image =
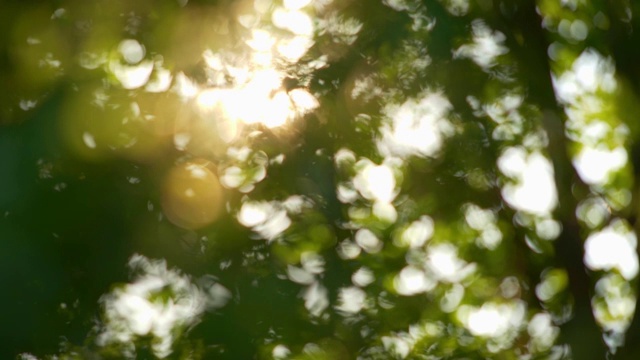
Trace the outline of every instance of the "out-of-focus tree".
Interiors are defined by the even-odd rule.
[[[154,358],[199,359],[547,359],[638,359],[640,320],[636,315],[638,262],[635,220],[638,205],[634,178],[640,165],[638,15],[640,9],[633,1],[538,0],[243,0],[83,1],[63,0],[51,2],[7,1],[0,13],[0,218],[2,358],[87,359]]]

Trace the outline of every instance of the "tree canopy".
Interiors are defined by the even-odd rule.
[[[640,171],[640,46],[640,3],[627,0],[97,0],[5,1],[0,9],[0,240],[1,274],[0,359],[328,359],[639,359],[640,319],[636,314],[638,267],[636,224],[638,205],[635,177]]]

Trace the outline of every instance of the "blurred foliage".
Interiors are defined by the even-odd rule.
[[[638,5],[632,1],[538,0],[272,0],[6,1],[0,12],[0,236],[1,275],[0,358],[41,359],[578,359],[638,359],[640,319],[635,316],[638,266],[636,228],[637,194],[635,179],[640,162],[639,101]]]

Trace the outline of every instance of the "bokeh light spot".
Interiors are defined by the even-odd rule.
[[[165,178],[162,196],[162,207],[167,218],[174,224],[187,229],[198,229],[210,224],[217,219],[221,212],[223,203],[223,192],[217,177],[208,167],[208,162],[202,160],[175,165]]]

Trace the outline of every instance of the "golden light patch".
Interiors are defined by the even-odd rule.
[[[162,207],[167,218],[175,225],[188,229],[197,229],[209,225],[220,216],[223,204],[223,197],[222,188],[217,177],[210,169],[210,163],[202,159],[174,166],[165,178],[162,194]]]

